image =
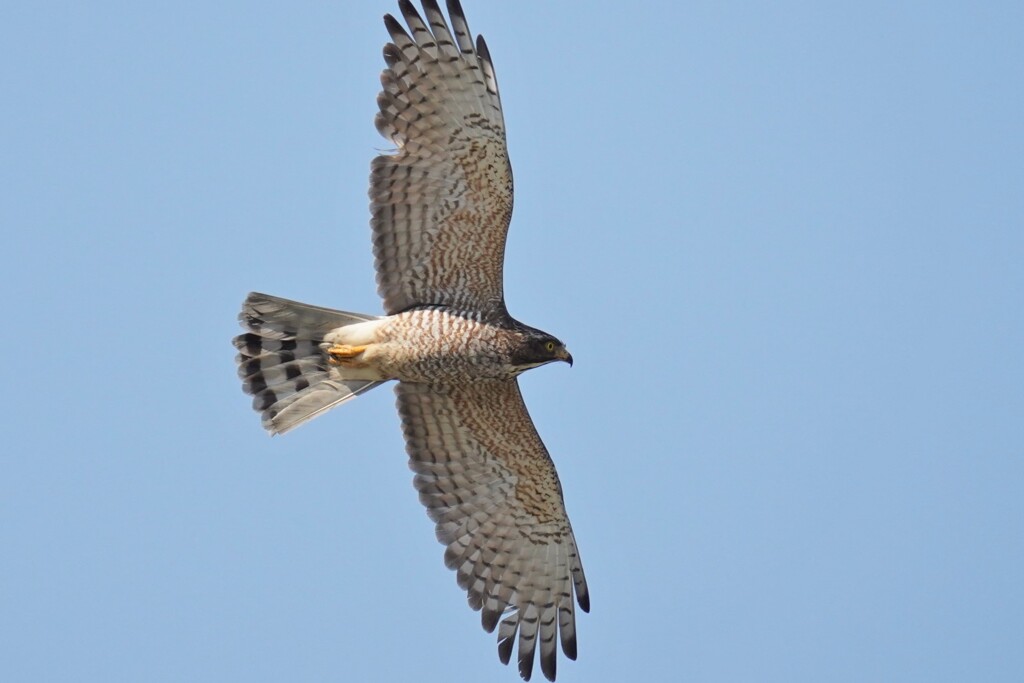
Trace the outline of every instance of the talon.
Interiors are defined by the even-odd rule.
[[[350,364],[353,360],[367,349],[367,346],[353,346],[341,344],[335,344],[327,350],[328,358],[328,363],[335,365],[345,365]]]

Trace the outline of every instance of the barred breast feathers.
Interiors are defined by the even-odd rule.
[[[386,325],[380,328],[377,345],[368,349],[366,355],[367,361],[374,364],[383,376],[404,381],[432,383],[441,382],[467,382],[482,379],[509,378],[515,375],[510,364],[510,351],[514,344],[514,332],[509,328],[481,321],[479,314],[453,311],[445,307],[421,307],[388,317]]]

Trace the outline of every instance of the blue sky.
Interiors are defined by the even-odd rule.
[[[567,341],[577,364],[535,370],[521,380],[526,400],[558,467],[591,589],[593,612],[579,618],[579,662],[560,661],[559,681],[1018,681],[1024,679],[1024,274],[1023,4],[1006,2],[464,2],[470,26],[488,38],[502,92],[518,197],[507,253],[506,292],[512,314]],[[454,581],[412,488],[390,389],[378,389],[282,438],[267,438],[234,376],[232,338],[239,304],[250,289],[355,311],[378,312],[370,253],[366,191],[369,159],[386,145],[372,126],[389,0],[354,3],[8,3],[0,12],[0,225],[0,274],[5,295],[0,522],[0,678],[9,681],[514,681]]]

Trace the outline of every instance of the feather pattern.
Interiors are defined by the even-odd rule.
[[[285,433],[331,408],[377,386],[380,382],[345,379],[339,369],[329,365],[321,346],[324,336],[331,330],[351,324],[375,319],[375,317],[323,308],[258,293],[250,293],[238,318],[248,331],[234,339],[237,354],[238,373],[243,382],[243,390],[253,396],[253,408],[262,413],[262,426],[272,434]]]
[[[513,183],[497,81],[488,47],[481,35],[474,39],[458,0],[447,0],[447,20],[436,0],[422,0],[422,14],[407,0],[398,0],[401,20],[389,15],[383,19],[391,41],[386,43],[375,127],[398,148],[372,160],[369,196],[377,283],[387,316],[381,318],[317,307],[256,293],[250,294],[239,317],[245,332],[236,338],[238,373],[268,431],[281,434],[387,380],[397,380],[396,393],[415,486],[445,548],[444,559],[488,633],[496,632],[499,659],[507,665],[516,651],[519,674],[529,681],[537,659],[544,677],[555,680],[558,645],[569,659],[577,658],[575,606],[589,612],[589,593],[555,468],[529,416],[515,379],[521,372],[556,360],[573,361],[563,344],[550,335],[514,320],[506,311],[502,284],[505,244],[513,206]]]
[[[376,125],[381,134],[399,147],[395,153],[378,155],[372,162],[370,192],[374,251],[378,285],[386,313],[395,314],[416,305],[443,305],[497,316],[504,315],[502,272],[506,236],[512,212],[513,181],[507,151],[503,118],[494,70],[483,42],[474,47],[459,2],[448,2],[454,34],[435,1],[424,1],[425,21],[409,0],[399,2],[408,31],[391,15],[384,18],[392,42],[383,49],[388,68],[382,73]]]
[[[446,546],[445,564],[456,571],[457,583],[467,591],[470,607],[481,611],[482,626],[490,632],[498,625],[499,657],[507,664],[517,642],[519,673],[529,681],[539,640],[541,670],[552,681],[556,670],[556,634],[560,630],[563,653],[574,659],[576,655],[574,589],[580,608],[589,611],[589,594],[555,468],[532,423],[514,380],[485,380],[459,385],[435,385],[401,382],[395,387],[415,485],[431,518],[435,521],[438,540]]]

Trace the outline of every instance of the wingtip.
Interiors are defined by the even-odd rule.
[[[457,17],[464,21],[465,21],[465,14],[463,9],[459,0],[447,0],[446,4],[448,11],[450,17]]]
[[[499,640],[498,647],[498,656],[502,664],[508,665],[510,661],[514,640],[514,635],[503,640]]]
[[[555,681],[556,677],[557,661],[557,657],[553,649],[550,654],[546,656],[542,653],[540,657],[541,669],[544,676],[548,681]]]
[[[531,652],[529,657],[520,656],[518,663],[519,674],[524,681],[530,681],[532,676],[533,662],[533,654]]]
[[[409,37],[407,32],[400,22],[391,14],[387,13],[383,18],[385,26],[392,39],[398,39],[400,36]]]

